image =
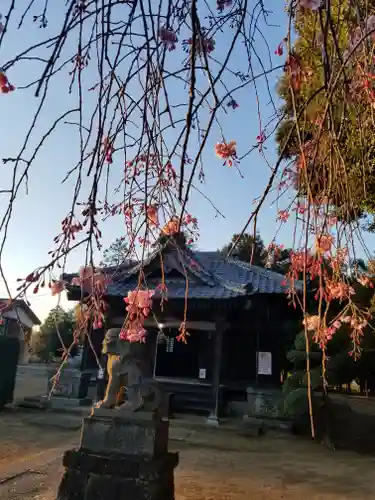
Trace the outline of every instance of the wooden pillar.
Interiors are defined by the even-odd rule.
[[[213,401],[214,402],[212,410],[206,422],[211,425],[219,425],[219,408],[220,386],[220,380],[221,364],[222,354],[223,334],[227,327],[227,325],[224,320],[220,320],[216,322],[216,326],[214,334],[214,349],[213,364],[212,379]]]

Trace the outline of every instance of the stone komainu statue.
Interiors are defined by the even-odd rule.
[[[120,328],[114,328],[107,331],[104,339],[102,352],[108,356],[107,364],[108,382],[105,396],[102,402],[98,403],[98,407],[108,409],[115,408],[117,399],[123,382],[123,378],[126,377],[126,401],[121,405],[116,407],[116,411],[127,411],[134,412],[142,409],[148,411],[154,411],[160,409],[162,401],[161,394],[155,381],[150,377],[146,377],[147,368],[146,354],[147,350],[145,345],[140,343],[132,343],[119,339]]]

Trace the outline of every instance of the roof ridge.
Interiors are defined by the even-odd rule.
[[[235,259],[226,259],[227,263],[233,264],[244,269],[251,271],[253,270],[262,275],[270,279],[277,279],[281,281],[287,281],[287,276],[286,276],[275,271],[270,269],[268,269],[239,260]],[[302,280],[294,280],[294,286],[298,285],[297,288],[301,288],[304,286]]]
[[[202,264],[204,263],[199,262],[199,258],[198,256],[198,261],[200,265],[205,271],[208,274],[212,277],[217,284],[229,290],[234,291],[246,292],[246,291],[248,284],[240,284],[233,281],[222,278],[219,274],[213,271],[206,269],[206,267]],[[195,254],[204,253],[206,253],[204,252],[194,252],[190,251]],[[220,260],[225,261],[225,258]],[[205,252],[207,253],[212,253],[214,252]],[[218,253],[217,251],[218,255],[220,255],[219,251]]]
[[[251,264],[247,262],[235,259],[226,259],[228,263],[232,264],[245,268],[249,270],[253,270],[253,269],[262,274],[267,275],[271,275],[285,278],[285,276],[270,269],[265,268],[257,265]]]
[[[158,243],[159,246],[152,252],[148,255],[146,259],[139,262],[134,265],[134,266],[124,270],[123,277],[126,278],[133,276],[137,272],[142,268],[143,268],[147,265],[163,251],[166,247],[168,243],[167,241],[166,243],[162,244]]]
[[[197,254],[200,253],[186,248],[183,249],[185,254],[193,263],[189,261],[190,269],[193,274],[197,276],[196,268],[196,264],[198,264],[201,271],[205,277],[199,276],[203,281],[211,286],[215,286],[215,284],[220,284],[219,280],[217,280],[217,276],[205,267],[203,263],[199,261],[199,256],[197,259]],[[210,280],[210,284],[206,282]],[[207,277],[210,279],[207,281]]]
[[[244,296],[261,293],[272,293],[280,294],[288,291],[288,277],[273,270],[268,269],[235,259],[229,259],[217,252],[195,250],[180,244],[171,237],[165,242],[159,242],[158,247],[145,258],[143,262],[125,270],[117,275],[112,285],[109,285],[109,290],[113,290],[114,295],[121,294],[123,289],[125,294],[134,284],[136,273],[145,267],[168,248],[164,256],[164,264],[172,269],[176,269],[183,279],[190,278],[194,286],[188,289],[194,295],[193,288],[197,285],[197,296],[217,297]],[[296,291],[301,292],[303,285],[301,281],[296,280],[294,284]],[[146,271],[160,268],[160,264],[152,267]],[[147,279],[152,278],[153,274],[147,273]],[[168,282],[168,274],[164,277]],[[181,285],[176,284],[177,288]],[[179,297],[179,293],[175,292]]]
[[[135,275],[141,269],[148,265],[160,254],[169,246],[176,251],[180,256],[182,255],[183,260],[182,264],[185,265],[187,264],[189,269],[192,274],[201,279],[208,285],[212,287],[216,284],[214,275],[208,270],[205,267],[196,257],[196,252],[176,244],[171,246],[171,238],[164,243],[159,245],[157,249],[150,253],[146,259],[138,263],[131,268],[125,269],[123,274],[119,278],[123,277],[125,280]],[[197,272],[196,266],[190,261],[196,261],[199,265],[201,272]]]

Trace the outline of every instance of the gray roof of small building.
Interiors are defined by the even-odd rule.
[[[183,299],[187,296],[188,299],[227,299],[239,297],[244,297],[247,295],[246,290],[241,287],[236,289],[218,285],[214,286],[208,286],[203,284],[195,283],[188,279],[188,287],[186,292],[186,281],[184,278],[171,280],[166,278],[166,285],[167,289],[166,296],[169,299]],[[108,286],[107,295],[112,296],[118,296],[125,297],[128,293],[136,288],[136,281],[131,281],[127,283],[116,282]],[[157,287],[160,282],[161,281],[147,280],[147,285],[150,290],[155,290],[155,297],[160,297],[161,293]]]
[[[40,325],[41,323],[40,319],[36,315],[26,301],[22,299],[18,299],[0,298],[0,312],[7,312],[12,310],[18,307],[24,310],[34,324],[35,325]]]
[[[238,284],[252,284],[252,294],[280,294],[285,293],[289,290],[290,286],[286,281],[286,277],[276,272],[235,259],[226,259],[218,252],[196,252],[196,257],[207,270],[225,280],[229,280]],[[303,282],[297,280],[294,284],[295,289],[298,293],[303,291]]]
[[[188,299],[229,299],[239,297],[244,297],[255,294],[285,294],[289,289],[289,285],[285,280],[285,276],[269,270],[234,259],[226,259],[218,252],[194,251],[179,248],[175,253],[189,275],[188,281],[183,275],[177,276],[168,276],[169,271],[168,264],[164,265],[166,292],[167,299],[184,299],[187,293]],[[140,268],[144,269],[155,259],[160,259],[160,253],[163,249],[153,252],[141,265],[123,267],[112,275],[112,283],[108,285],[106,295],[124,297],[137,287]],[[147,288],[155,290],[155,296],[160,297],[160,279],[151,275],[146,278]],[[300,293],[303,289],[303,283],[297,280],[294,284],[295,290]]]

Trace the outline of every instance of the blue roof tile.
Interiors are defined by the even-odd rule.
[[[196,263],[188,269],[195,275],[188,280],[188,298],[207,299],[226,299],[257,294],[282,294],[288,291],[288,286],[285,282],[285,277],[275,272],[237,260],[225,259],[217,252],[194,252],[188,251],[185,256]],[[136,288],[138,279],[138,268],[123,274],[108,287],[108,295],[117,296],[126,296],[128,292]],[[186,281],[184,277],[178,278],[170,278],[166,274],[165,283],[168,289],[167,298],[185,298]],[[157,287],[160,283],[160,279],[146,279],[149,289],[156,289],[156,296],[160,296]],[[302,282],[295,282],[295,291],[303,291]]]
[[[233,259],[225,259],[217,252],[196,252],[196,257],[206,269],[209,269],[211,273],[219,276],[223,279],[229,280],[239,284],[251,284],[253,288],[252,293],[275,293],[277,294],[284,293],[288,290],[289,285],[285,283],[285,276],[270,270],[249,264],[249,263]],[[294,285],[297,292],[303,292],[303,282],[297,280]]]
[[[188,287],[188,298],[205,299],[227,299],[248,296],[254,294],[282,294],[288,291],[289,286],[285,282],[285,277],[277,273],[242,261],[231,259],[226,259],[218,252],[194,251],[178,248],[176,254],[184,267],[189,272]],[[124,297],[137,287],[139,271],[141,267],[139,266],[125,267],[113,275],[113,283],[108,286],[107,295]],[[165,284],[168,290],[167,297],[171,299],[184,299],[186,291],[186,281],[184,276],[168,277],[168,269],[165,269]],[[156,297],[161,296],[157,287],[160,283],[160,278],[153,278],[151,274],[146,280],[149,289],[155,289]],[[159,253],[164,251],[165,246],[149,256],[148,260],[142,264],[143,270],[154,259],[160,259]],[[301,292],[304,284],[298,280],[294,285],[297,292]]]
[[[240,290],[236,291],[220,286],[208,287],[205,285],[193,283],[189,280],[188,292],[187,295],[188,299],[227,299],[241,296],[245,296],[245,292]],[[166,297],[169,299],[184,299],[186,291],[186,283],[184,279],[179,282],[170,282],[167,278],[166,282],[167,290]],[[126,296],[128,292],[133,290],[136,286],[136,282],[131,281],[125,284],[120,283],[109,285],[107,294],[111,296]],[[160,291],[156,288],[159,283],[153,283],[148,281],[147,283],[149,288],[156,290],[155,297],[160,297]]]

